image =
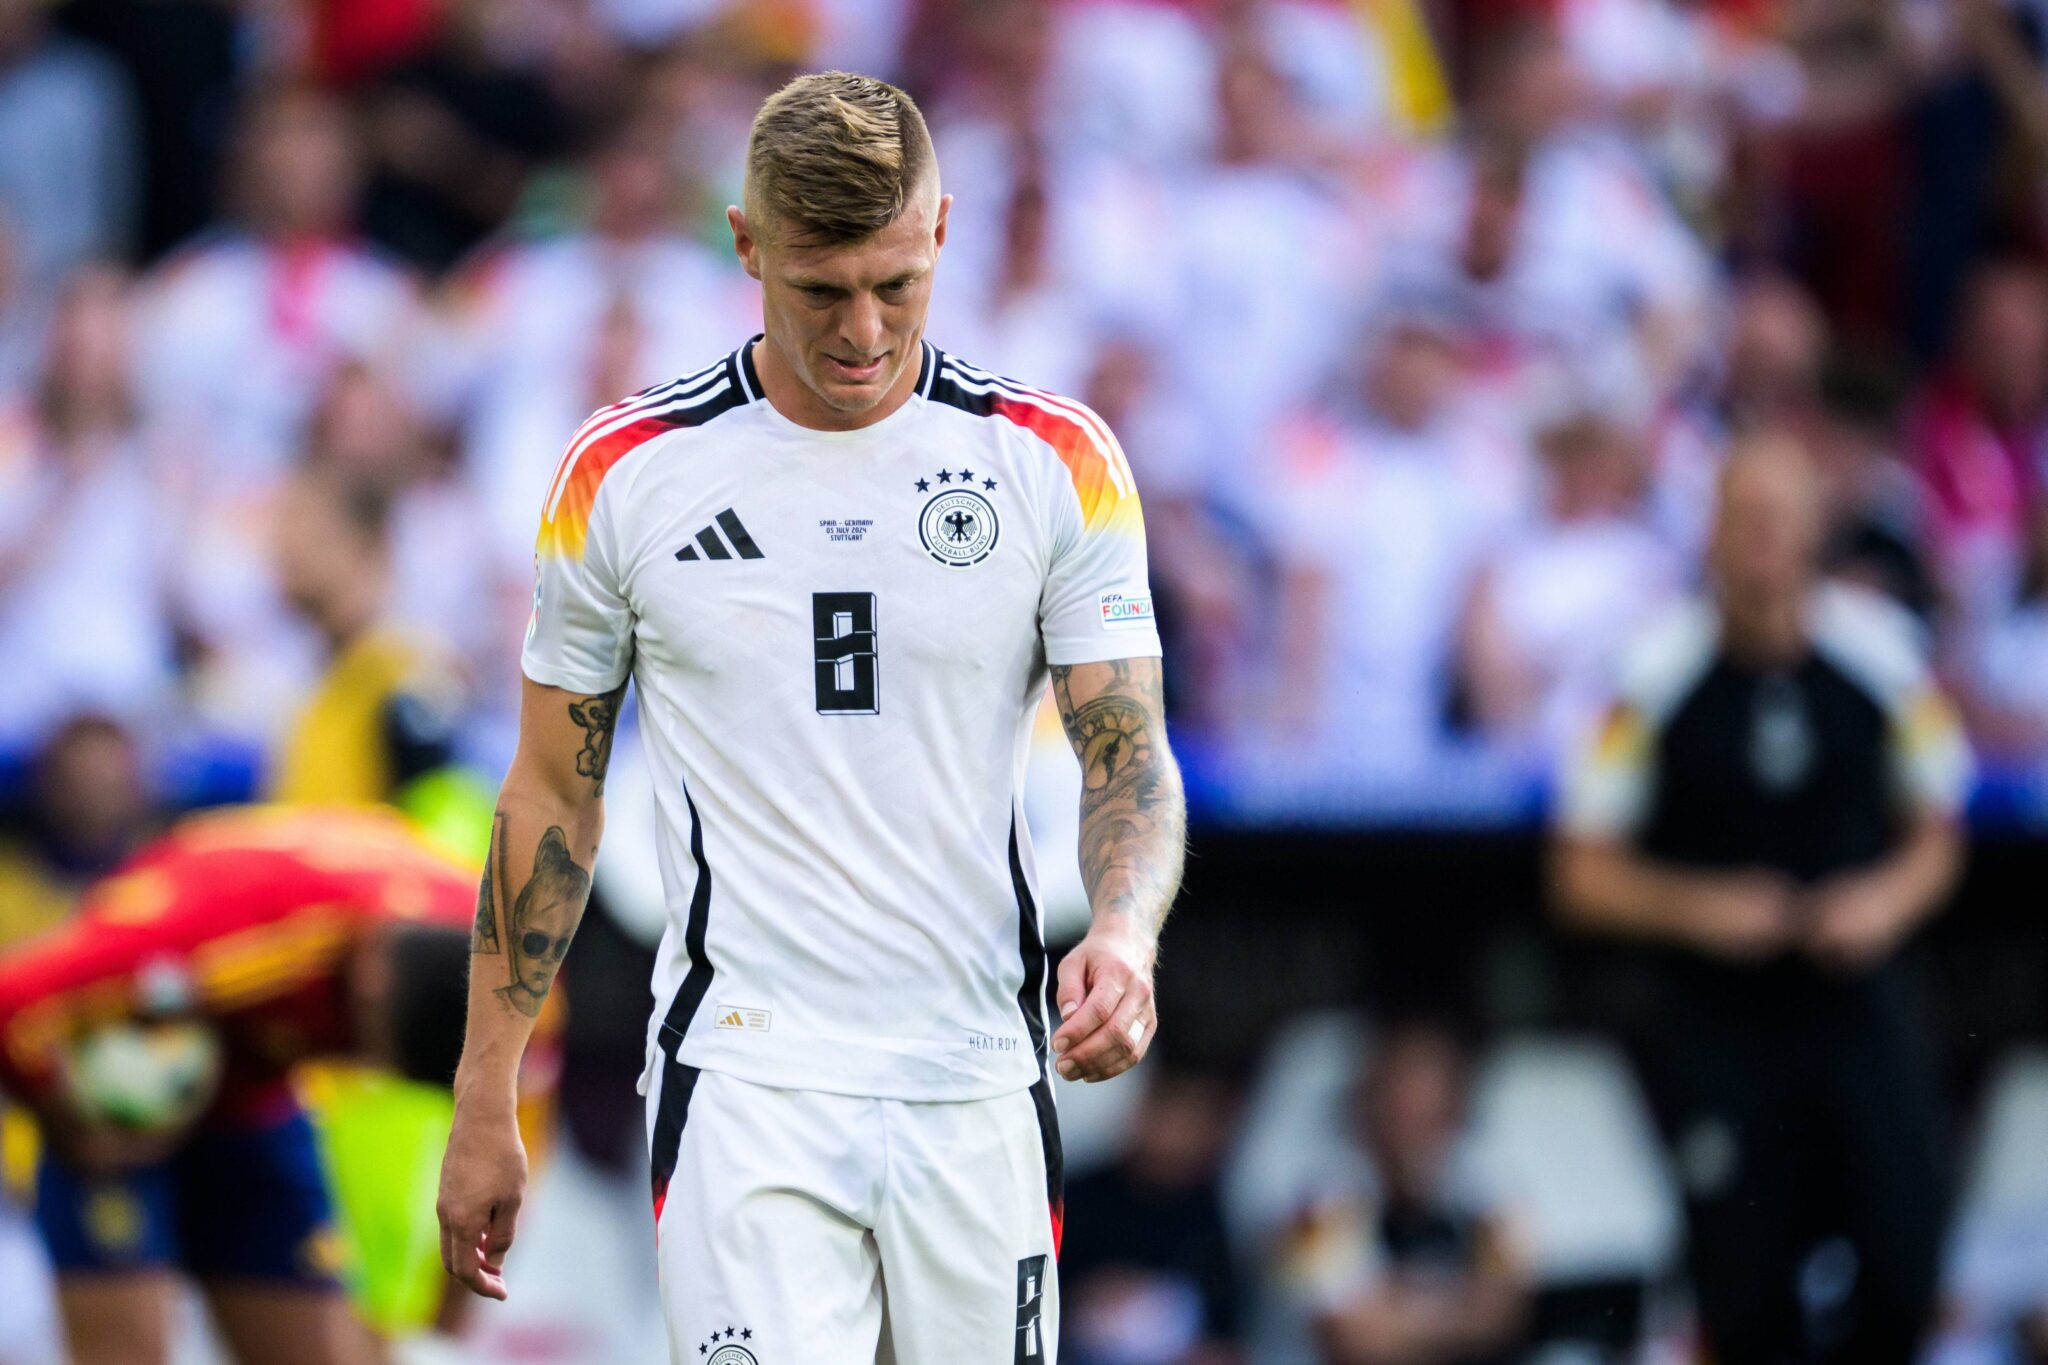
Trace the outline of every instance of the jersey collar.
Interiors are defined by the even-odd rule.
[[[764,340],[764,334],[758,332],[728,357],[728,369],[731,380],[749,403],[765,400],[765,396],[754,358],[755,347]],[[940,354],[935,346],[927,340],[921,339],[919,345],[919,370],[912,397],[920,400],[928,397],[939,367]]]

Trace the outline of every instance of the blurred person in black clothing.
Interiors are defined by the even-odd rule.
[[[431,273],[445,270],[507,220],[538,165],[570,151],[576,131],[573,112],[549,85],[542,63],[546,43],[518,31],[522,21],[513,9],[483,0],[459,0],[444,9],[434,44],[384,74],[363,100],[370,165],[363,206],[363,225],[370,238]]]
[[[1626,655],[1613,708],[1564,776],[1555,869],[1562,911],[1573,924],[1659,946],[1659,987],[1642,1043],[1649,1094],[1670,1139],[1689,1208],[1690,1263],[1706,1348],[1720,1365],[1911,1361],[1934,1310],[1946,1199],[1935,1075],[1902,946],[1948,894],[1963,856],[1959,820],[1971,764],[1959,726],[1927,672],[1911,617],[1882,596],[1818,579],[1824,516],[1822,487],[1804,451],[1784,435],[1760,434],[1738,442],[1723,473],[1710,556],[1713,592],[1651,628]],[[1801,1293],[1827,1277],[1803,1273],[1829,1238],[1853,1249],[1853,1278],[1836,1275],[1836,1294]]]
[[[1448,1021],[1418,1016],[1390,1022],[1380,1033],[1355,1095],[1356,1146],[1328,1174],[1328,1186],[1302,1211],[1282,1248],[1282,1278],[1310,1310],[1322,1365],[1483,1365],[1504,1360],[1521,1339],[1529,1307],[1530,1276],[1505,1202],[1473,1161],[1468,1142],[1469,1057],[1465,1041]]]
[[[1114,1164],[1071,1181],[1060,1266],[1067,1299],[1061,1356],[1075,1365],[1234,1365],[1244,1359],[1236,1344],[1240,1321],[1239,1285],[1223,1218],[1218,1180],[1219,1163],[1234,1127],[1235,1089],[1226,1078],[1169,1066],[1151,1075],[1125,1151]]]

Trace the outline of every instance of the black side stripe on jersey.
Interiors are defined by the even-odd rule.
[[[1025,978],[1017,996],[1038,1062],[1040,1079],[1029,1089],[1037,1116],[1046,1171],[1048,1208],[1056,1254],[1064,1224],[1064,1157],[1048,1066],[1047,1010],[1050,999],[1048,956],[1043,941],[1038,910],[1021,862],[1016,816],[1013,810],[1009,841],[1009,865],[1019,913],[1019,944]]]
[[[684,783],[683,791],[691,820],[690,850],[698,871],[683,939],[691,964],[666,1013],[658,1035],[663,1061],[651,1158],[653,1197],[658,1220],[675,1165],[699,1069],[680,1062],[676,1054],[716,975],[705,945],[713,878],[705,853],[701,817]]]

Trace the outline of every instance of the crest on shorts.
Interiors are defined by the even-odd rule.
[[[999,485],[993,477],[977,476],[972,469],[940,470],[935,479],[920,478],[913,484],[918,492],[930,494],[919,516],[918,526],[921,543],[930,557],[949,567],[970,567],[985,560],[996,546],[1000,533],[999,518],[989,496]]]
[[[714,1330],[706,1341],[698,1345],[698,1358],[701,1365],[759,1365],[758,1359],[749,1347],[740,1343],[750,1341],[755,1333],[749,1328],[737,1328],[729,1325],[720,1330]]]

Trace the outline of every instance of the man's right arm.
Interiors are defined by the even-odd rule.
[[[1553,854],[1551,879],[1560,916],[1568,923],[1596,932],[1675,943],[1717,957],[1743,961],[1768,956],[1790,945],[1793,925],[1793,885],[1781,875],[1761,870],[1710,871],[1679,868],[1647,858],[1622,840],[1566,834],[1557,841]]]
[[[439,1202],[443,1261],[449,1273],[479,1295],[506,1298],[502,1266],[524,1190],[527,1163],[517,1128],[517,1078],[521,1057],[585,907],[602,826],[602,792],[623,685],[607,695],[584,695],[528,681],[524,681],[518,747],[498,800],[473,929],[465,1045],[455,1080],[455,1117],[443,1166]]]

